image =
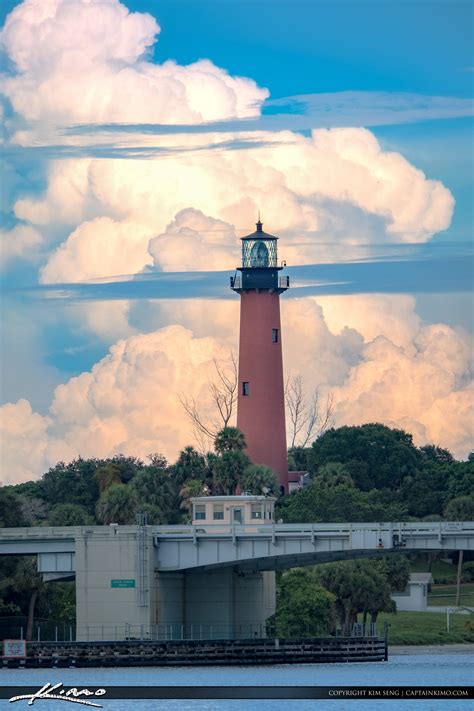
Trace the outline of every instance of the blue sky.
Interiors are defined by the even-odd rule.
[[[232,73],[253,77],[261,85],[269,88],[274,98],[302,93],[343,91],[350,89],[381,91],[398,91],[468,97],[472,95],[472,37],[470,32],[473,16],[472,2],[456,0],[317,0],[239,0],[159,0],[155,2],[132,0],[128,7],[141,11],[154,11],[164,28],[155,50],[155,58],[172,57],[185,64],[203,57],[203,45],[209,58]]]
[[[3,102],[7,118],[1,211],[6,239],[26,239],[24,253],[12,257],[3,270],[3,403],[25,398],[43,416],[49,411],[55,386],[94,368],[117,341],[178,324],[216,339],[230,339],[218,317],[214,325],[198,313],[202,299],[211,299],[223,313],[231,301],[227,281],[232,235],[214,253],[213,230],[251,231],[256,205],[234,166],[227,175],[236,192],[235,201],[213,184],[221,155],[238,168],[238,155],[262,174],[262,191],[257,177],[252,185],[267,224],[283,238],[280,247],[291,255],[293,289],[287,302],[322,295],[334,362],[344,353],[347,368],[314,386],[346,388],[340,397],[349,399],[357,373],[346,369],[369,358],[360,344],[391,336],[388,324],[397,314],[394,332],[410,331],[412,341],[392,343],[411,357],[432,338],[431,324],[451,328],[457,351],[466,353],[467,333],[474,331],[471,297],[474,152],[472,138],[473,49],[473,2],[449,0],[122,0],[130,12],[153,14],[162,32],[143,59],[130,64],[137,77],[120,103],[122,57],[105,56],[115,37],[125,37],[131,47],[140,41],[119,13],[104,22],[103,37],[93,38],[102,5],[118,8],[118,0],[107,3],[91,4],[78,22],[78,32],[57,16],[28,49],[26,72],[18,72],[13,60],[25,34],[10,32],[0,58],[2,70],[13,82]],[[217,159],[196,179],[215,191],[216,210],[194,184],[188,200],[167,195],[160,204],[160,189],[168,190],[159,166],[175,154],[176,165],[199,165],[200,153],[211,147]],[[288,174],[268,148],[283,129],[296,142],[320,131],[314,157],[300,156],[309,182],[320,172],[328,178],[308,197],[288,151]],[[202,59],[213,63],[220,85],[189,73],[200,88],[197,97],[204,117],[207,97],[219,107],[209,120],[191,119],[176,98],[186,77],[181,68]],[[176,81],[167,99],[178,103],[173,111],[147,109],[157,96],[141,86],[142,72],[151,72],[171,58],[178,66],[158,89],[166,94],[166,81]],[[225,108],[224,78],[230,75],[252,79],[256,111],[251,114]],[[74,50],[78,61],[97,51],[97,73],[86,63],[82,72],[61,75],[62,61]],[[382,196],[368,194],[350,176],[367,169],[362,181],[379,178]],[[433,438],[437,432],[421,408],[413,428]],[[92,179],[86,189],[74,173],[74,166],[91,160]],[[90,90],[95,102],[109,107],[102,112],[81,109],[80,96]],[[470,377],[468,369],[457,374],[450,398],[454,398]],[[21,2],[2,0],[0,25]],[[341,145],[323,129],[336,127],[349,131]],[[352,321],[342,322],[339,312],[344,299],[350,299]],[[146,36],[152,36],[152,22],[142,14],[135,17]],[[341,407],[341,421],[350,421],[361,410]],[[343,326],[360,334],[348,346]],[[141,249],[136,252],[126,243],[127,229]],[[128,181],[126,165],[137,175],[137,186]],[[147,194],[157,193],[150,218]],[[104,259],[97,258],[95,243],[104,245]],[[347,181],[343,170],[331,168],[347,159]],[[378,324],[364,330],[363,323],[373,317]],[[175,178],[177,193],[188,178]],[[272,170],[284,177],[272,186]],[[119,246],[107,253],[107,238]],[[110,70],[112,84],[100,84]],[[381,154],[376,154],[371,137],[377,139]],[[265,101],[258,87],[270,90]],[[446,346],[426,347],[431,354]],[[393,411],[390,422],[404,419]],[[183,281],[183,271],[197,272]],[[450,217],[450,195],[456,203]],[[281,203],[271,202],[275,190]],[[202,246],[194,249],[190,235]]]

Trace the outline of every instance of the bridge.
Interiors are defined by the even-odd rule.
[[[76,579],[77,640],[122,639],[132,635],[150,636],[164,634],[175,638],[183,635],[183,629],[212,626],[219,636],[234,636],[237,628],[243,637],[255,628],[261,631],[266,619],[273,614],[275,606],[275,571],[336,560],[379,555],[402,551],[437,551],[474,550],[474,522],[380,522],[382,523],[251,524],[172,526],[94,526],[7,528],[0,529],[0,555],[37,555],[38,570],[46,581]]]

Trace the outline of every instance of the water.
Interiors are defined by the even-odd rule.
[[[375,663],[220,667],[117,668],[21,670],[0,670],[0,684],[17,685],[32,685],[39,688],[47,682],[93,688],[116,685],[259,685],[280,685],[397,686],[466,685],[471,683],[474,664],[474,655],[466,653],[454,654],[423,654],[392,656],[387,663]],[[109,700],[105,698],[100,700],[105,711],[176,711],[308,711],[316,708],[320,711],[331,711],[377,709],[379,700],[269,700],[265,701],[257,700]],[[388,711],[409,710],[426,711],[430,709],[455,711],[473,708],[473,703],[465,700],[384,700],[381,707]],[[51,700],[36,701],[33,707],[51,711],[77,711],[88,707]],[[8,701],[0,701],[0,710],[31,708],[24,700],[12,706]]]

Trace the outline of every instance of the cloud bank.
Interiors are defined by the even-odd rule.
[[[122,452],[143,457],[153,451],[162,451],[172,460],[184,445],[193,441],[193,433],[179,400],[181,394],[194,397],[205,417],[214,414],[208,384],[213,374],[213,358],[225,360],[236,345],[236,333],[231,326],[237,314],[237,303],[206,309],[203,303],[190,302],[181,306],[180,321],[193,325],[194,330],[216,335],[197,337],[190,329],[180,325],[167,326],[152,333],[132,335],[111,347],[109,354],[88,371],[57,387],[47,417],[34,412],[25,400],[3,406],[0,416],[7,446],[4,453],[5,480],[18,481],[37,476],[60,460],[69,460],[77,456],[108,456]],[[350,314],[343,314],[348,307],[346,299],[327,297],[319,304],[313,299],[283,302],[285,364],[287,372],[302,374],[307,392],[319,388],[322,395],[332,391],[335,399],[337,424],[358,424],[378,420],[413,432],[416,443],[434,442],[450,448],[456,455],[466,457],[471,445],[472,384],[470,380],[470,354],[468,338],[444,325],[424,326],[415,313],[412,297],[357,297]]]
[[[16,226],[2,236],[5,262],[42,259],[37,277],[43,285],[74,284],[126,274],[196,272],[233,269],[238,262],[239,237],[252,230],[259,207],[267,230],[280,236],[280,258],[293,265],[337,262],[348,249],[353,259],[370,255],[382,245],[423,244],[450,226],[455,199],[440,181],[428,177],[398,152],[385,150],[369,130],[359,127],[314,128],[308,136],[271,124],[259,124],[268,91],[249,78],[232,76],[206,58],[185,67],[169,60],[152,62],[151,51],[161,28],[151,15],[131,12],[117,0],[23,0],[7,18],[0,40],[12,66],[0,79],[0,88],[8,104],[8,144],[32,151],[72,125],[94,126],[95,134],[69,132],[80,148],[83,137],[101,144],[111,123],[169,125],[169,133],[114,136],[120,147],[158,150],[151,160],[91,157],[46,159],[44,185],[39,193],[23,184],[11,207]],[[84,305],[81,326],[111,346],[109,353],[93,366],[56,388],[47,413],[34,412],[26,398],[2,407],[5,438],[4,477],[13,482],[38,475],[56,461],[77,456],[105,456],[121,452],[142,456],[159,449],[172,458],[192,437],[177,396],[186,391],[209,409],[208,380],[214,357],[224,357],[236,344],[237,304],[218,301],[147,304],[146,316],[158,324],[152,333],[142,333],[145,316],[133,313],[123,293],[118,302]],[[414,431],[418,443],[433,441],[464,457],[468,451],[470,369],[467,336],[442,324],[427,327],[416,315],[412,297],[364,296],[287,299],[283,307],[286,369],[303,375],[308,388],[335,392],[338,424],[378,420]],[[209,122],[231,122],[228,126],[209,132]],[[252,149],[245,147],[253,120]],[[190,126],[190,133],[175,133],[176,126]]]

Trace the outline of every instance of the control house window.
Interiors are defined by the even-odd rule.
[[[274,343],[278,343],[279,337],[279,329],[275,328],[273,328],[272,331],[272,342]]]
[[[251,507],[251,518],[254,519],[263,519],[262,514],[261,505],[259,504],[252,504]]]
[[[250,383],[246,381],[245,380],[242,384],[242,393],[244,396],[248,396],[250,393]]]
[[[206,516],[206,509],[205,505],[196,505],[195,508],[195,519],[198,520],[205,520]]]
[[[213,513],[213,519],[216,520],[223,520],[224,516],[224,508],[223,504],[214,504]]]

